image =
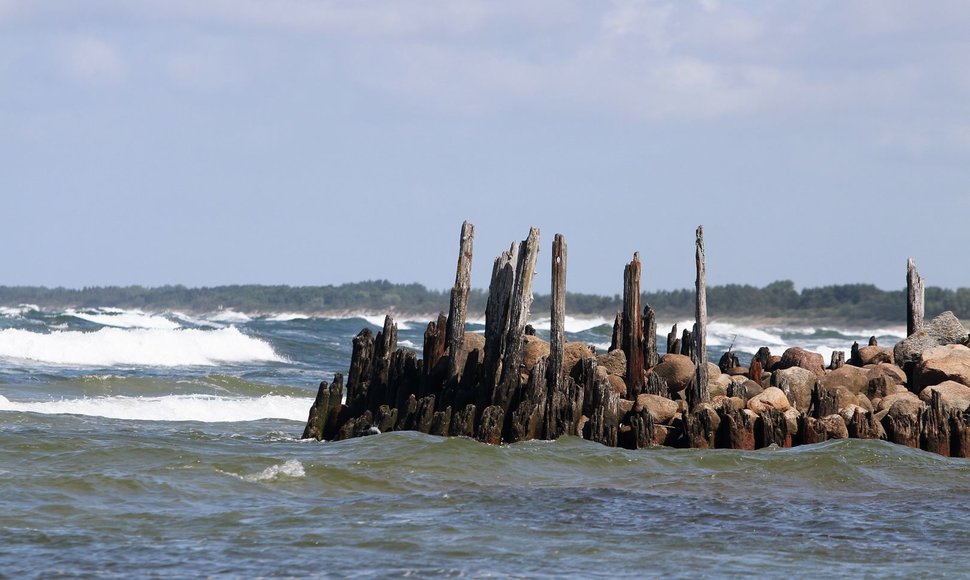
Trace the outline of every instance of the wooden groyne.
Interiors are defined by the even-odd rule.
[[[414,430],[440,436],[462,436],[493,444],[573,436],[632,449],[660,445],[695,448],[756,449],[773,445],[787,447],[847,437],[881,439],[953,457],[970,457],[970,341],[960,321],[948,311],[929,322],[923,322],[923,283],[911,259],[907,266],[909,336],[890,349],[877,344],[874,336],[866,346],[852,345],[848,362],[843,351],[836,351],[827,365],[820,355],[794,346],[779,355],[763,346],[745,368],[729,350],[714,365],[707,361],[706,257],[702,226],[696,231],[696,314],[694,327],[679,336],[676,324],[667,336],[667,352],[661,358],[657,351],[656,312],[640,303],[642,266],[638,252],[623,270],[623,308],[616,316],[611,348],[604,354],[585,344],[565,341],[567,246],[562,234],[554,237],[551,254],[551,317],[549,342],[539,340],[528,325],[540,236],[536,228],[495,259],[489,286],[484,335],[465,331],[475,227],[462,224],[457,269],[448,312],[427,324],[421,358],[412,350],[397,347],[397,326],[389,315],[376,336],[366,327],[353,340],[352,357],[345,385],[343,373],[320,385],[302,437],[320,440],[338,440],[398,430]]]

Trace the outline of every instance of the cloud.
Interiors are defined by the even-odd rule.
[[[63,72],[71,79],[87,85],[97,85],[114,84],[122,80],[126,73],[126,65],[119,51],[111,44],[99,38],[86,36],[66,39],[58,48],[58,58]]]

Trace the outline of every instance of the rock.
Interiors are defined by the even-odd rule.
[[[768,409],[774,409],[781,412],[787,411],[791,406],[785,393],[777,387],[769,387],[759,394],[753,397],[748,400],[747,407],[759,415],[764,413]]]
[[[625,397],[627,394],[628,388],[624,380],[618,375],[611,374],[606,378],[609,382],[612,389],[621,397]]]
[[[824,359],[821,354],[811,352],[799,347],[793,347],[786,350],[783,354],[776,368],[778,370],[794,367],[798,367],[806,369],[813,372],[816,376],[820,378],[825,376],[824,363]]]
[[[637,397],[634,411],[639,412],[646,409],[652,417],[654,422],[658,424],[668,424],[677,414],[679,410],[678,403],[669,399],[655,395],[646,394],[642,394]]]
[[[727,394],[727,388],[731,383],[731,376],[723,374],[718,377],[716,381],[709,381],[709,396],[713,398],[713,397],[721,395],[722,396]]]
[[[888,407],[888,411],[887,416],[892,417],[906,416],[914,418],[918,418],[919,414],[924,406],[924,403],[915,395],[911,397],[903,396],[894,399]],[[893,397],[887,397],[888,400]]]
[[[548,343],[535,336],[524,335],[523,360],[523,365],[527,373],[531,371],[538,359],[549,355],[550,348]],[[484,337],[482,343],[484,348]]]
[[[853,393],[866,393],[869,382],[869,374],[865,369],[851,365],[846,365],[830,372],[821,380],[823,385],[830,388],[839,387],[844,387]]]
[[[837,414],[832,414],[821,418],[819,421],[824,428],[828,438],[831,439],[848,439],[848,430],[845,421],[841,415]]]
[[[919,395],[919,399],[927,403],[931,402],[933,392],[936,391],[940,393],[940,398],[944,407],[962,413],[970,407],[970,387],[952,380],[948,380],[939,384],[927,387],[922,390]]]
[[[781,363],[782,357],[778,355],[769,355],[768,358],[768,362],[767,366],[763,367],[764,370],[770,371],[776,368]]]
[[[636,403],[637,402],[621,398],[618,403],[619,414],[622,418],[628,414],[635,408]]]
[[[728,369],[722,371],[722,373],[727,375],[734,376],[747,376],[750,371],[749,367],[738,366],[736,367],[732,367]]]
[[[665,379],[671,392],[682,391],[692,382],[694,377],[695,365],[688,356],[677,354],[666,354],[658,365],[651,370]]]
[[[811,401],[811,393],[818,378],[812,371],[799,367],[793,367],[773,372],[771,378],[771,385],[780,388],[784,391],[784,385],[787,385],[793,396],[796,408],[803,411],[807,411]]]
[[[907,380],[905,373],[899,367],[894,364],[885,363],[881,363],[876,365],[864,368],[870,381],[875,378],[881,377],[885,377],[894,383],[900,385],[906,384]]]
[[[892,349],[876,346],[866,346],[859,349],[858,354],[862,366],[871,364],[888,363],[893,363],[893,353]]]
[[[590,348],[587,344],[579,342],[565,342],[563,353],[563,370],[564,376],[572,376],[573,371],[577,364],[582,360],[590,358],[595,358],[595,356]]]
[[[625,353],[621,349],[616,349],[607,353],[597,356],[597,364],[599,368],[603,368],[610,374],[625,377],[626,373],[627,362]]]
[[[946,311],[924,325],[921,330],[917,332],[896,344],[894,350],[894,362],[901,367],[908,363],[918,363],[923,352],[933,347],[951,344],[965,344],[967,340],[967,332],[963,325],[951,311]]]
[[[749,398],[763,392],[765,387],[761,384],[757,382],[753,381],[749,379],[743,382],[746,390],[747,396]]]
[[[857,405],[866,411],[871,412],[875,410],[874,406],[872,402],[865,394],[860,393],[856,395],[856,405]]]
[[[484,335],[470,332],[465,332],[461,350],[459,352],[459,359],[457,367],[460,375],[463,370],[469,355],[472,351],[478,350],[484,353]],[[480,354],[477,360],[483,360]],[[531,366],[527,366],[527,370],[531,370]]]
[[[919,406],[921,403],[917,395],[907,391],[905,391],[886,396],[880,400],[876,408],[877,412],[890,409],[892,405],[901,400],[908,400]]]
[[[954,381],[970,387],[970,348],[963,345],[951,344],[931,348],[923,352],[914,376],[914,383],[917,390],[923,387],[940,384],[946,381]]]
[[[799,428],[799,420],[802,414],[796,408],[792,407],[785,411],[784,414],[786,420],[788,424],[788,431],[790,435],[795,436],[797,435]]]

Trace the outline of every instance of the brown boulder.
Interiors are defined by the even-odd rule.
[[[625,353],[619,349],[614,350],[597,356],[597,364],[599,368],[605,368],[609,374],[625,377],[626,373],[627,361]]]
[[[540,358],[548,356],[550,351],[549,344],[541,339],[533,335],[524,335],[523,356],[523,365],[526,371],[530,372],[535,364]]]
[[[777,370],[794,367],[800,367],[813,372],[819,379],[825,375],[824,364],[824,359],[821,354],[809,351],[799,347],[793,347],[786,350],[783,354],[776,368]]]
[[[818,379],[816,375],[811,371],[800,367],[785,368],[774,372],[771,377],[771,385],[780,388],[783,392],[786,388],[790,390],[794,398],[796,408],[805,412],[809,408],[813,388]]]
[[[831,388],[842,386],[854,393],[866,393],[869,382],[869,373],[865,369],[850,365],[846,365],[830,372],[822,379],[822,385]]]
[[[613,391],[617,393],[621,398],[627,396],[628,387],[625,382],[620,376],[616,375],[610,374],[607,378]]]
[[[590,348],[587,344],[579,342],[565,342],[563,352],[563,370],[564,376],[570,376],[578,363],[582,360],[591,358],[595,358],[595,356]]]
[[[921,402],[917,395],[907,391],[903,391],[885,397],[881,399],[876,407],[877,412],[887,410],[893,406],[896,402],[903,400],[907,400],[920,406]]]
[[[639,412],[646,409],[652,417],[655,423],[667,424],[676,416],[679,410],[679,406],[677,402],[660,396],[648,394],[642,394],[637,397],[636,405],[634,411]]]
[[[844,418],[838,414],[833,414],[821,418],[819,421],[824,428],[828,439],[848,439],[848,430]]]
[[[658,365],[653,368],[652,372],[656,373],[667,381],[669,390],[673,392],[685,389],[694,380],[695,366],[689,356],[677,354],[666,354]]]
[[[954,381],[970,387],[970,348],[963,345],[951,344],[932,348],[923,352],[914,377],[914,383],[917,388],[940,384],[946,381]]]
[[[860,348],[858,352],[860,360],[863,366],[871,364],[888,363],[893,363],[893,349],[876,346],[866,346]]]
[[[919,399],[927,403],[931,402],[933,391],[940,392],[941,401],[945,407],[952,409],[957,412],[962,413],[970,407],[970,387],[954,381],[946,381],[939,384],[927,387],[920,392]]]
[[[885,377],[894,383],[898,385],[906,384],[907,379],[904,371],[894,364],[884,363],[880,363],[875,365],[866,367],[867,375],[869,380],[880,377]]]
[[[458,366],[459,372],[463,372],[465,364],[470,353],[475,350],[480,351],[478,358],[480,362],[483,358],[484,346],[485,342],[484,335],[475,333],[465,332],[462,347],[459,353]],[[531,370],[531,366],[527,368]]]
[[[748,400],[747,407],[756,413],[761,414],[770,408],[783,412],[791,408],[791,404],[783,391],[776,387],[769,387],[759,394],[753,397]]]

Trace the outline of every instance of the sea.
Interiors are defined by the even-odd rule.
[[[301,441],[300,437],[319,382],[349,369],[352,337],[363,328],[380,329],[384,316],[354,315],[332,318],[297,313],[253,314],[225,310],[206,314],[97,308],[50,310],[27,305],[0,309],[0,577],[506,577],[733,577],[742,576],[965,577],[970,575],[970,463],[878,441],[843,440],[795,448],[752,451],[609,448],[576,438],[492,446],[461,438],[446,439],[410,432],[396,432],[338,442]],[[826,355],[874,337],[890,345],[904,335],[904,328],[859,328],[716,322],[710,324],[708,343],[712,361],[730,347],[745,361],[762,345],[777,353],[795,344]],[[610,320],[568,318],[566,338],[608,348]],[[399,320],[399,345],[420,352],[427,319]],[[548,333],[548,319],[532,320],[539,334]],[[483,320],[468,322],[468,332],[483,332]]]

